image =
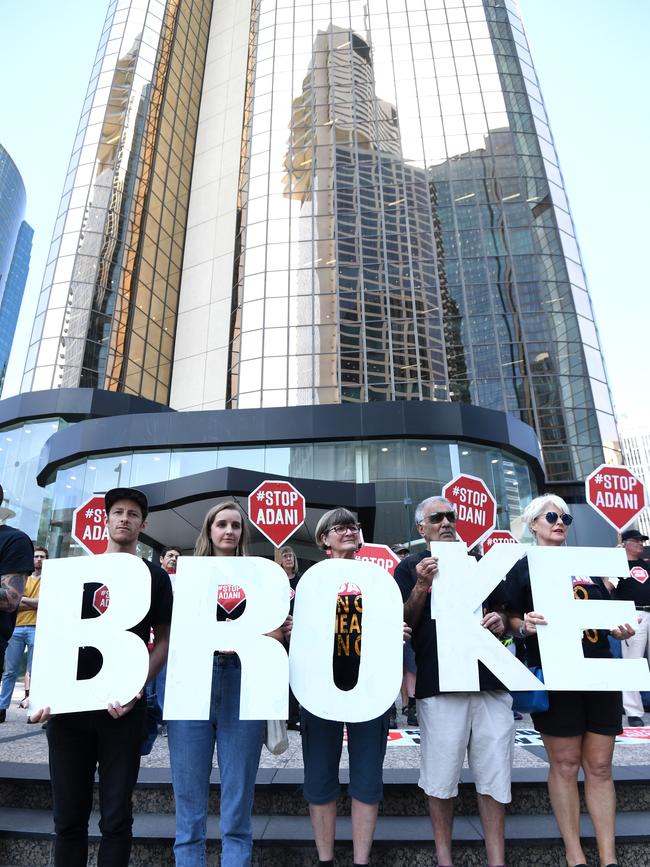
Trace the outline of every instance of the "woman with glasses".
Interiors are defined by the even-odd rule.
[[[343,722],[321,719],[302,707],[301,724],[304,770],[304,795],[308,803],[320,865],[333,865],[337,798],[340,791],[338,774],[343,742]],[[377,819],[378,805],[383,796],[382,769],[386,748],[388,728],[388,710],[382,716],[369,721],[346,724],[348,741],[350,782],[348,789],[352,802],[351,806],[354,865],[367,865]],[[341,584],[338,596],[334,639],[333,672],[335,685],[342,690],[351,690],[356,684],[359,670],[361,646],[362,601],[359,587],[349,580],[344,561],[341,566]],[[353,560],[360,545],[360,528],[354,515],[345,508],[336,508],[324,514],[316,526],[315,541],[332,560]]]
[[[221,867],[250,867],[252,846],[251,818],[255,781],[265,734],[265,720],[240,720],[239,715],[241,669],[239,658],[234,652],[224,649],[214,654],[209,720],[169,720],[168,735],[172,781],[176,804],[176,837],[174,849],[176,867],[206,867],[206,833],[210,776],[216,744],[221,790],[220,809]],[[213,506],[207,513],[195,545],[194,556],[246,556],[249,531],[243,512],[235,501],[226,501]],[[242,614],[246,603],[243,591],[235,585],[222,585],[219,589],[217,620],[234,620]],[[277,629],[270,635],[282,642],[282,629]]]
[[[549,758],[548,789],[553,810],[564,842],[568,867],[586,867],[586,858],[581,845],[579,832],[580,806],[578,787],[578,772],[583,768],[585,798],[595,831],[601,865],[616,867],[615,840],[615,792],[612,777],[612,760],[615,737],[621,730],[622,701],[620,692],[550,692],[548,711],[532,714],[533,724],[540,733]],[[511,630],[525,639],[528,666],[541,666],[537,631],[538,625],[547,623],[542,613],[534,611],[527,558],[523,558],[509,571],[506,581]],[[566,503],[558,496],[546,494],[533,500],[524,511],[522,519],[534,536],[536,544],[543,546],[559,546],[564,544],[573,518]],[[611,656],[607,634],[623,640],[634,634],[632,626],[625,624],[609,631],[591,629],[583,631],[582,650],[586,658],[605,658]],[[582,575],[572,577],[574,598],[597,600],[610,598],[603,580]]]

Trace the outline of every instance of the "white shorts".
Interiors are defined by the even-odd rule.
[[[509,803],[511,799],[511,772],[514,749],[514,724],[511,695],[503,690],[470,693],[446,693],[416,701],[421,740],[421,765],[419,785],[427,795],[443,799],[454,798],[458,793],[458,785],[466,751],[478,793],[488,795],[500,803]]]

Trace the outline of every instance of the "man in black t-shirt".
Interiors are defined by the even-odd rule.
[[[18,607],[22,598],[26,580],[32,572],[34,564],[34,553],[32,541],[24,532],[3,524],[0,527],[0,675],[3,671],[5,651],[14,629]],[[0,508],[4,499],[4,491],[0,484]]]
[[[429,797],[429,806],[439,865],[452,865],[451,849],[454,800],[466,751],[475,782],[489,865],[505,864],[504,834],[504,804],[510,802],[510,784],[514,742],[512,698],[495,676],[479,663],[480,691],[475,693],[440,693],[439,681],[436,624],[431,617],[431,586],[438,572],[438,559],[427,550],[408,557],[397,566],[394,575],[404,599],[404,619],[413,629],[412,640],[417,667],[415,695],[421,736],[421,767],[419,784]],[[454,506],[439,496],[422,501],[415,510],[416,529],[427,542],[456,542]],[[481,624],[499,637],[505,630],[505,615],[501,613],[506,600],[503,585],[499,585],[484,604]]]
[[[650,564],[644,557],[644,543],[650,538],[635,529],[623,532],[621,538],[627,556],[629,569],[628,575],[620,579],[615,594],[617,599],[633,601],[636,607],[638,623],[635,635],[621,642],[621,651],[624,659],[637,659],[645,657],[650,665]],[[628,718],[628,726],[644,726],[643,716],[644,710],[641,694],[637,691],[623,691],[624,711]]]
[[[93,783],[96,769],[99,777],[101,839],[97,863],[117,867],[128,867],[132,834],[132,792],[137,780],[140,762],[140,748],[145,732],[146,704],[141,690],[128,704],[110,703],[107,710],[59,714],[51,717],[47,727],[55,832],[54,867],[86,867],[88,852],[88,821],[92,807]],[[147,500],[142,492],[131,488],[115,488],[105,494],[106,523],[109,537],[107,552],[135,554],[139,533],[144,529],[148,510]],[[131,629],[147,645],[153,628],[155,639],[149,658],[148,681],[157,674],[167,657],[172,605],[171,585],[167,574],[160,566],[144,561],[151,575],[151,599],[149,611],[143,620]],[[82,605],[82,618],[102,616],[101,606],[109,606],[108,591],[95,583],[85,584]],[[82,647],[79,651],[77,679],[90,679],[98,673],[102,664],[101,653],[94,647]],[[31,716],[32,723],[48,718],[50,711],[46,708]]]

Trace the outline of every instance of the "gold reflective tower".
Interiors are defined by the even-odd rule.
[[[550,481],[583,478],[597,463],[618,458],[613,408],[559,163],[515,0],[180,0],[120,1],[110,5],[64,192],[24,377],[24,389],[86,384],[144,395],[182,410],[273,407],[394,400],[453,400],[508,412],[533,425],[542,442]]]

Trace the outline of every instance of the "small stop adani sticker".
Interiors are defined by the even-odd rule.
[[[646,569],[640,566],[635,566],[630,570],[630,574],[632,578],[639,582],[643,584],[648,578],[648,573]]]
[[[103,585],[96,590],[93,596],[93,608],[101,615],[106,611],[109,605],[109,588],[105,585]]]

